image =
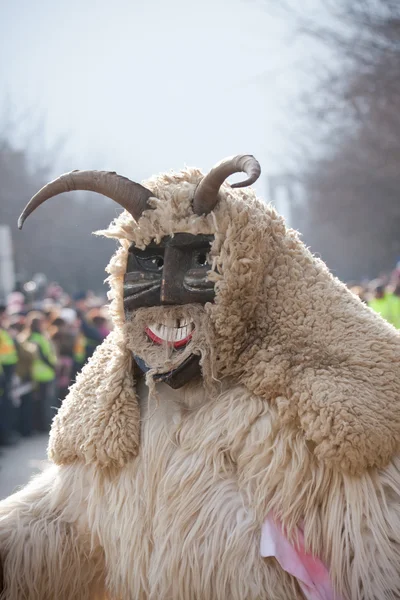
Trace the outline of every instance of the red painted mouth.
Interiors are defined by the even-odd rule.
[[[192,322],[185,320],[178,321],[179,326],[175,327],[168,326],[161,324],[153,324],[146,327],[145,331],[148,337],[155,343],[161,345],[166,344],[175,348],[181,348],[188,344],[192,337],[194,329],[194,325]]]

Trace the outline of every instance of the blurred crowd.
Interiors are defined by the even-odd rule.
[[[395,327],[400,330],[400,262],[397,266],[390,274],[384,274],[375,280],[349,284],[350,289],[365,303],[373,310],[378,313]]]
[[[76,376],[95,349],[109,334],[111,326],[104,298],[97,297],[91,292],[82,292],[71,298],[58,284],[50,284],[44,291],[40,299],[32,298],[28,293],[14,292],[6,298],[0,298],[0,446],[14,445],[23,437],[30,436],[38,432],[48,432],[53,418]]]

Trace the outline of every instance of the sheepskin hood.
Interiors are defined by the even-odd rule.
[[[131,354],[125,345],[122,288],[129,246],[133,243],[140,248],[165,236],[180,232],[214,234],[209,277],[215,282],[216,302],[204,306],[213,334],[216,378],[249,388],[252,393],[277,406],[282,424],[297,428],[316,457],[333,468],[353,473],[386,465],[396,451],[400,437],[400,379],[398,375],[400,356],[400,337],[396,330],[360,302],[344,285],[331,275],[324,263],[310,253],[294,231],[288,228],[273,208],[258,200],[252,190],[232,189],[228,183],[221,186],[219,203],[211,214],[200,216],[193,214],[191,198],[203,174],[194,168],[179,173],[163,174],[144,182],[156,197],[150,200],[153,208],[144,212],[137,223],[125,210],[102,234],[119,240],[121,245],[108,266],[112,315],[115,329],[85,367],[53,422],[49,452],[54,462],[63,463],[78,459],[103,465],[122,465],[138,452],[139,440],[139,412],[132,375]]]

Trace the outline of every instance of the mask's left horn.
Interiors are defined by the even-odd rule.
[[[152,192],[143,186],[113,172],[92,170],[88,171],[81,171],[77,170],[62,175],[46,185],[31,199],[18,219],[18,228],[21,229],[27,217],[38,207],[48,199],[62,193],[77,190],[93,191],[108,197],[116,202],[128,211],[136,221],[138,220],[142,213],[146,208],[150,208],[148,204],[148,199],[154,196]]]

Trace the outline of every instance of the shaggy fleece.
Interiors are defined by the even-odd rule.
[[[59,463],[84,455],[86,461],[98,460],[102,465],[115,461],[120,464],[135,454],[138,440],[137,407],[128,369],[130,358],[123,332],[122,285],[130,243],[143,248],[151,241],[179,232],[215,234],[209,276],[216,284],[216,300],[205,307],[212,333],[212,349],[215,356],[213,376],[244,384],[251,392],[276,405],[283,423],[290,423],[302,432],[309,451],[326,464],[341,471],[354,474],[361,473],[367,468],[386,466],[398,449],[400,437],[400,379],[397,375],[400,362],[400,337],[398,332],[365,306],[308,251],[295,231],[289,229],[273,208],[257,200],[252,190],[233,190],[227,183],[222,187],[219,202],[214,212],[206,216],[193,215],[190,199],[203,174],[195,169],[188,169],[181,172],[161,175],[144,182],[154,193],[153,209],[145,212],[137,224],[126,211],[103,234],[120,240],[121,246],[109,265],[113,317],[116,333],[95,356],[75,385],[54,422],[50,446],[50,456]],[[107,367],[108,355],[114,362]]]
[[[297,582],[272,558],[264,559],[260,552],[261,528],[268,514],[274,514],[284,526],[286,538],[293,542],[300,523],[304,533],[304,549],[327,564],[335,590],[347,600],[391,600],[400,597],[400,463],[397,454],[400,429],[399,334],[365,306],[328,272],[273,210],[256,199],[253,192],[223,186],[215,212],[201,217],[192,214],[190,199],[202,173],[191,168],[178,174],[161,175],[145,183],[155,193],[154,209],[145,212],[136,224],[125,211],[104,234],[121,240],[121,246],[109,265],[114,331],[97,351],[79,376],[53,423],[48,454],[57,465],[18,495],[0,503],[0,551],[4,561],[6,585],[10,600],[49,598],[93,600],[92,585],[105,586],[111,600],[298,600],[303,597]],[[125,324],[122,301],[122,285],[130,243],[140,246],[176,232],[216,234],[210,255],[210,277],[216,284],[215,304],[185,307],[203,327],[193,344],[204,360],[204,381],[178,390],[158,385],[159,404],[146,397],[146,386],[132,375],[132,350],[140,350],[141,311]]]
[[[69,465],[56,465],[19,493],[0,503],[0,554],[5,563],[6,600],[93,600],[90,585],[105,583],[109,600],[300,600],[303,596],[295,579],[284,572],[274,558],[263,559],[260,550],[261,530],[267,514],[273,513],[285,526],[285,537],[295,543],[298,524],[303,524],[305,550],[320,558],[328,566],[335,589],[347,600],[394,600],[400,593],[400,464],[397,458],[384,471],[369,470],[356,478],[331,469],[309,452],[301,432],[290,424],[282,425],[277,407],[252,394],[242,386],[228,385],[216,398],[209,397],[201,384],[174,391],[164,385],[158,386],[161,401],[155,411],[153,402],[146,401],[146,388],[142,381],[137,384],[141,408],[141,436],[139,456],[115,468],[101,468],[93,457],[91,465],[78,460]]]
[[[54,465],[19,492],[0,502],[0,558],[3,566],[5,589],[0,588],[0,600],[105,600],[104,552],[88,528],[88,519],[83,508],[90,483],[80,481],[79,487],[76,486],[76,474],[73,468],[65,468],[59,474],[59,468]]]

